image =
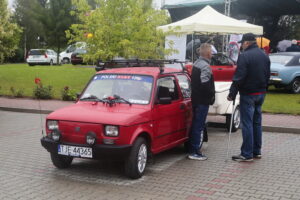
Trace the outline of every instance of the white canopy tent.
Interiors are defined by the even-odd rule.
[[[172,28],[179,27],[179,29],[175,29],[174,32],[179,33],[185,34],[206,33],[233,34],[242,34],[250,32],[257,35],[263,35],[263,27],[251,24],[244,22],[238,20],[224,15],[218,12],[211,7],[207,6],[201,10],[197,13],[189,17],[179,21],[166,25],[157,28],[165,32],[170,31]]]

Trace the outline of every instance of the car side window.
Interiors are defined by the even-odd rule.
[[[177,76],[179,84],[182,94],[184,98],[191,98],[191,83],[189,78],[185,75],[179,75]]]
[[[172,99],[172,100],[176,100],[179,99],[178,90],[178,89],[175,83],[177,83],[176,82],[175,78],[170,76],[171,77],[167,77],[161,78],[158,80],[158,85],[157,83],[158,89],[158,96],[159,98],[162,92],[160,91],[164,90],[163,95],[167,93]],[[166,91],[167,90],[169,91]]]

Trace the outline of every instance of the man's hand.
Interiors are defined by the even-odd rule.
[[[229,94],[227,97],[228,102],[229,101],[233,101],[233,99]]]

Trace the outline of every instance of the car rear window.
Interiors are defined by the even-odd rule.
[[[284,65],[285,65],[290,62],[293,57],[294,56],[282,55],[270,55],[270,59],[271,63],[278,63]]]
[[[44,55],[45,54],[45,50],[30,50],[29,53],[29,55]]]

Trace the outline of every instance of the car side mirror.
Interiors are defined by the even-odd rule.
[[[158,100],[158,104],[164,104],[162,105],[171,104],[172,100],[172,98],[170,97],[160,97]]]

